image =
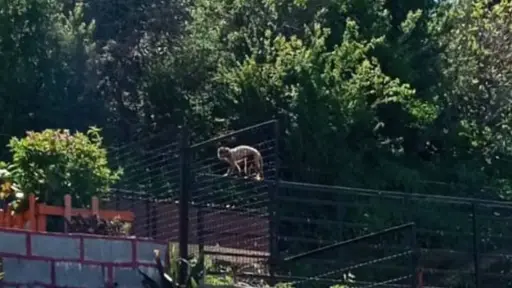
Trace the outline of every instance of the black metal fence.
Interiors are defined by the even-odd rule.
[[[281,262],[281,269],[294,272],[302,277],[295,277],[291,283],[296,287],[313,287],[317,286],[324,287],[342,283],[346,286],[365,287],[393,287],[397,286],[406,287],[417,287],[417,262],[418,251],[416,243],[416,231],[414,223],[407,223],[357,237],[344,241],[340,241],[311,250],[307,252],[285,257]],[[402,268],[391,271],[383,270],[384,265]],[[397,249],[385,249],[393,243],[402,245],[396,245]],[[365,275],[361,279],[360,275]]]
[[[421,287],[512,287],[511,280],[512,232],[511,228],[512,204],[499,201],[489,201],[478,199],[438,196],[318,185],[281,181],[279,197],[279,249],[287,256],[346,240],[352,239],[393,226],[411,222],[415,224],[418,253],[418,271],[416,280]],[[394,239],[379,240],[375,243],[366,242],[352,247],[342,255],[349,262],[368,252],[376,258],[383,256],[383,251],[401,253],[409,241],[396,235]],[[398,263],[375,263],[372,268],[379,277],[386,275],[396,279],[410,270],[410,262]],[[354,273],[355,279],[364,279],[377,284],[382,279],[376,278],[366,269],[360,269]],[[380,285],[377,287],[397,287],[396,283],[391,286]],[[314,266],[321,270],[323,265],[319,264]]]
[[[136,236],[178,242],[179,237],[178,230],[179,215],[177,202],[179,198],[180,184],[180,147],[181,131],[174,130],[157,133],[153,135],[142,135],[126,144],[116,146],[108,149],[109,160],[112,166],[121,167],[123,171],[122,177],[111,190],[109,194],[101,203],[103,208],[132,211],[135,215],[135,220],[132,224],[132,231]]]
[[[336,283],[352,287],[512,287],[512,263],[510,259],[512,246],[512,204],[496,201],[328,186],[279,180],[278,135],[277,121],[268,121],[224,136],[198,143],[191,143],[186,130],[171,134],[181,136],[165,146],[163,140],[152,140],[160,145],[138,144],[134,147],[115,150],[114,156],[125,170],[125,175],[110,199],[108,206],[135,211],[134,231],[137,236],[169,240],[180,244],[180,252],[184,258],[191,252],[198,250],[218,259],[237,264],[261,263],[266,267],[261,275],[246,273],[240,276],[263,277],[272,282],[287,282],[297,287],[328,287]],[[237,177],[222,177],[227,167],[216,159],[216,148],[221,145],[234,146],[241,144],[254,146],[262,152],[265,165],[265,181],[254,181]],[[123,149],[131,151],[124,153],[132,158],[123,159]]]
[[[133,226],[133,233],[139,237],[147,237],[179,243],[181,256],[186,258],[189,253],[200,251],[217,261],[224,261],[236,265],[259,263],[265,266],[269,257],[271,248],[277,245],[269,239],[277,239],[272,231],[272,198],[275,192],[274,186],[267,183],[235,177],[222,177],[228,166],[217,159],[217,149],[220,145],[231,147],[243,144],[257,148],[263,156],[265,180],[273,181],[277,179],[277,121],[268,121],[219,137],[197,143],[191,143],[190,132],[185,128],[180,131],[166,132],[144,137],[130,144],[111,148],[110,153],[113,163],[123,168],[124,174],[121,180],[103,202],[102,207],[133,211],[135,215]]]
[[[275,192],[274,186],[264,182],[255,181],[238,177],[222,177],[228,166],[217,159],[217,148],[221,146],[233,147],[237,145],[249,145],[259,150],[263,157],[264,169],[264,176],[269,180],[273,181],[277,179],[277,121],[270,121],[248,127],[226,135],[198,143],[190,144],[186,135],[182,140],[182,187],[180,197],[180,249],[181,257],[188,255],[189,244],[197,244],[199,251],[203,251],[207,255],[215,255],[238,265],[261,262],[266,263],[274,248],[272,226],[273,215],[271,201]],[[187,274],[185,265],[182,272],[182,278]]]

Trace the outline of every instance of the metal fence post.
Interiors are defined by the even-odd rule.
[[[204,269],[205,265],[204,261],[205,249],[204,250],[205,236],[204,215],[204,211],[203,206],[199,205],[196,207],[196,211],[197,223],[196,221],[197,228],[197,232],[198,254],[198,259],[202,259],[202,263],[200,263],[201,267]]]
[[[145,195],[146,199],[144,199],[145,205],[145,216],[146,220],[145,227],[146,229],[145,233],[148,238],[152,236],[151,233],[152,224],[151,221],[152,219],[151,214],[151,210],[150,195]]]
[[[474,268],[475,286],[476,288],[480,288],[481,287],[480,276],[480,257],[479,253],[480,233],[478,228],[477,217],[477,203],[473,201],[472,206],[472,216],[473,248]]]
[[[192,207],[195,208],[196,226],[195,228],[196,240],[198,247],[198,252],[197,256],[198,262],[203,270],[205,266],[205,248],[204,250],[205,242],[205,235],[206,237],[205,228],[205,220],[204,222],[205,209],[201,203],[198,203],[194,205],[194,201],[192,201]],[[193,184],[191,190],[191,194],[195,197],[198,190],[198,182],[202,182],[199,180],[197,180],[194,167],[192,169],[192,173],[190,177],[193,179]],[[206,194],[211,196],[212,190],[211,186],[207,186]],[[204,273],[203,275],[203,281],[204,279]]]
[[[278,237],[279,215],[279,206],[277,202],[278,201],[279,185],[280,160],[279,159],[279,138],[280,133],[278,120],[274,125],[275,147],[275,160],[274,158],[275,175],[273,185],[269,190],[269,239],[269,254],[270,252],[269,262],[270,286],[274,286],[276,283],[276,272],[279,260]]]
[[[151,202],[151,221],[152,225],[151,230],[151,236],[153,239],[157,239],[158,235],[157,228],[158,230],[158,208],[159,202],[158,202],[156,197],[153,196]]]
[[[184,125],[181,132],[180,155],[180,188],[179,211],[179,245],[180,265],[179,278],[178,280],[181,287],[185,287],[188,274],[188,269],[186,260],[188,256],[189,216],[190,181],[190,166],[189,168],[190,160],[190,152],[189,133],[187,125]]]
[[[410,249],[412,250],[411,259],[411,271],[412,269],[411,278],[412,276],[411,283],[411,288],[418,288],[418,276],[419,268],[418,270],[419,254],[419,250],[417,245],[417,241],[416,224],[413,224],[410,231]]]

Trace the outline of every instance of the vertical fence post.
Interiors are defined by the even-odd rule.
[[[418,271],[417,279],[418,283],[417,284],[418,288],[422,288],[424,287],[423,284],[423,270],[421,267]]]
[[[417,245],[417,241],[416,224],[415,224],[411,227],[410,234],[410,248],[412,252],[411,257],[411,288],[418,288],[418,283],[419,271],[418,267],[419,257],[419,250]]]
[[[205,266],[204,259],[205,261],[204,254],[204,250],[205,236],[204,229],[205,231],[204,222],[204,210],[201,204],[196,207],[197,227],[197,232],[198,254],[198,259],[202,260],[201,266],[203,270]]]
[[[185,287],[186,283],[185,282],[187,278],[188,272],[187,262],[185,261],[188,257],[188,247],[189,225],[189,213],[190,183],[189,175],[190,171],[189,167],[190,153],[189,133],[187,125],[183,125],[181,133],[180,154],[180,188],[179,211],[179,246],[180,262],[179,281],[180,287]]]
[[[409,245],[412,253],[411,256],[411,288],[421,288],[419,279],[420,275],[419,264],[420,254],[420,250],[417,243],[417,226],[415,222],[414,207],[412,197],[409,195],[405,195],[403,199],[405,207],[409,207],[402,215],[403,222],[413,222],[414,224],[411,228],[409,238]]]
[[[476,288],[480,288],[481,287],[480,276],[480,258],[479,251],[480,237],[480,233],[478,228],[477,217],[477,209],[478,204],[476,202],[472,202],[472,221],[473,243],[474,272],[475,286]]]
[[[64,231],[65,233],[69,233],[69,229],[68,225],[70,220],[71,222],[72,210],[72,198],[70,194],[66,194],[64,197],[64,216],[65,220],[64,225]]]
[[[143,196],[147,198],[144,200],[145,204],[145,215],[146,221],[145,225],[146,229],[145,233],[147,238],[151,237],[151,230],[152,226],[151,219],[152,221],[151,213],[151,209],[150,200],[151,196],[149,194]]]
[[[192,201],[193,206],[192,207],[196,209],[195,213],[196,221],[196,239],[198,247],[198,260],[198,264],[204,271],[205,265],[205,251],[204,247],[205,243],[205,230],[204,219],[205,209],[201,203],[196,204]],[[195,170],[192,166],[191,170],[193,171],[190,176],[193,180],[193,184],[191,190],[191,196],[195,197],[198,190],[198,184],[202,181],[197,179],[197,174],[195,174]],[[212,190],[211,186],[207,186],[206,195],[211,195]],[[202,283],[204,283],[204,278],[206,273],[203,273],[202,279]]]
[[[159,201],[158,202],[156,197],[152,197],[151,204],[151,221],[152,225],[151,229],[152,233],[151,236],[153,239],[157,239],[158,235],[157,229],[158,227],[158,212],[157,210],[160,202]]]
[[[276,283],[276,277],[275,277],[279,259],[278,238],[279,214],[279,206],[277,202],[278,201],[279,185],[280,162],[279,157],[279,140],[280,136],[279,123],[277,120],[274,125],[275,149],[275,157],[274,162],[275,172],[275,176],[273,180],[273,187],[269,187],[269,239],[269,255],[270,253],[269,262],[270,286],[274,286]]]

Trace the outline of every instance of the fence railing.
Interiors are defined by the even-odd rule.
[[[235,177],[219,177],[227,170],[227,165],[217,159],[217,148],[222,145],[231,147],[242,144],[256,147],[263,155],[265,179],[277,180],[277,121],[269,121],[244,128],[223,136],[196,143],[192,143],[188,129],[184,128],[179,131],[165,132],[152,136],[143,137],[132,144],[124,145],[110,149],[112,162],[123,168],[124,176],[101,205],[106,208],[124,209],[134,211],[135,220],[132,226],[134,235],[179,243],[181,257],[186,257],[191,252],[202,251],[214,260],[233,262],[237,264],[266,263],[272,249],[276,250],[275,233],[277,226],[272,224],[274,214],[270,199],[276,190],[265,183],[239,179]]]
[[[371,268],[380,263],[398,262],[405,266],[403,271],[397,271],[394,275],[380,271],[376,271],[373,281],[362,285],[364,287],[369,286],[374,287],[391,284],[409,287],[417,287],[418,271],[417,270],[418,251],[416,241],[416,232],[414,223],[407,223],[357,237],[349,240],[341,241],[292,256],[287,257],[282,260],[282,265],[287,266],[291,263],[295,264],[299,264],[299,268],[308,267],[309,273],[313,275],[292,282],[295,286],[304,285],[311,287],[311,282],[324,282],[334,284],[339,283],[341,279],[347,279],[344,281],[354,284],[361,281],[350,281],[347,276],[357,271],[367,274],[366,280],[370,279]],[[365,256],[361,255],[361,251],[358,251],[358,259],[352,257],[349,261],[339,261],[339,258],[348,255],[343,249],[357,249],[356,246],[361,243],[368,245],[375,240],[382,241],[385,236],[393,236],[404,233],[407,234],[408,244],[404,245],[402,251],[383,251],[379,254],[374,251],[369,255]],[[323,265],[313,267],[319,263],[314,259],[320,256],[324,254],[321,261]],[[326,263],[329,258],[331,263]],[[326,257],[328,253],[332,257]],[[301,262],[305,259],[310,261]],[[287,270],[293,270],[292,267]]]
[[[501,201],[492,201],[479,199],[428,195],[320,185],[281,181],[279,197],[280,226],[279,235],[280,250],[286,251],[292,255],[301,251],[313,249],[338,242],[343,239],[348,240],[395,225],[411,222],[416,224],[417,241],[421,256],[419,264],[422,272],[422,282],[426,287],[507,287],[511,273],[510,266],[511,236],[512,204]],[[405,245],[395,240],[365,245],[364,249],[372,249],[372,254],[379,254],[379,250],[400,251]],[[375,268],[382,272],[403,270],[405,266],[398,264],[377,264]],[[363,252],[354,248],[344,254],[347,259],[355,258]],[[366,279],[370,273],[364,272]],[[322,235],[321,239],[316,235]]]
[[[217,147],[224,146],[249,145],[259,150],[262,155],[264,164],[264,174],[267,179],[277,180],[277,144],[278,134],[277,121],[269,121],[244,128],[226,135],[198,143],[192,144],[188,140],[188,132],[182,133],[183,137],[181,144],[181,165],[180,224],[180,231],[179,235],[181,257],[187,257],[192,223],[195,223],[198,249],[208,254],[236,258],[239,263],[262,262],[266,263],[268,258],[272,259],[273,252],[277,250],[274,231],[277,226],[273,225],[275,213],[272,209],[271,200],[276,190],[275,186],[270,186],[263,182],[240,179],[233,177],[222,177],[228,166],[217,159]],[[185,266],[182,271],[182,277],[186,277],[187,270]],[[273,267],[270,273],[274,274]]]
[[[301,281],[288,274],[300,275],[310,283],[325,283],[329,279],[358,287],[495,287],[505,287],[512,276],[512,264],[509,260],[512,248],[512,204],[498,201],[340,187],[279,180],[279,165],[278,150],[279,128],[276,121],[269,121],[198,143],[191,143],[186,128],[179,132],[172,143],[162,147],[138,144],[128,152],[121,149],[116,150],[117,159],[123,166],[128,177],[122,180],[108,206],[117,209],[131,209],[135,215],[134,229],[135,235],[179,242],[181,256],[186,258],[191,251],[200,251],[219,259],[243,264],[264,262],[268,269],[264,276],[271,281]],[[227,166],[216,159],[216,149],[221,145],[234,146],[241,144],[251,145],[259,149],[264,157],[265,181],[256,181],[235,177],[222,177]],[[407,233],[377,233],[392,227],[410,224],[414,223],[414,237]],[[319,276],[341,268],[352,267],[349,272],[355,275],[356,285],[347,279],[345,272],[332,278]],[[301,261],[290,261],[298,255],[305,255]],[[418,251],[411,250],[413,238]],[[410,262],[414,255],[418,257],[414,265]],[[319,250],[328,255],[312,253]],[[379,236],[363,238],[374,233]],[[362,237],[365,241],[351,241]],[[353,268],[357,263],[366,265]],[[304,266],[311,274],[308,278]],[[352,243],[346,246],[338,243]]]

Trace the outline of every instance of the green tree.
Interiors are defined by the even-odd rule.
[[[512,139],[512,106],[510,100],[510,88],[512,84],[512,50],[507,40],[512,36],[512,23],[510,16],[512,9],[512,1],[502,1],[492,6],[493,1],[479,0],[477,1],[461,1],[446,12],[445,23],[451,29],[439,39],[447,49],[443,60],[445,79],[443,100],[444,112],[443,127],[437,127],[444,132],[443,150],[452,152],[445,153],[446,159],[455,164],[445,168],[460,172],[453,174],[461,181],[479,186],[492,185],[501,190],[499,197],[508,197],[511,176],[509,167]],[[495,193],[477,196],[496,197]]]
[[[53,0],[30,1],[20,0],[1,0],[0,5],[0,111],[2,118],[0,129],[4,135],[21,135],[24,131],[33,129],[38,130],[54,127],[86,128],[90,124],[91,115],[85,107],[90,108],[94,107],[92,99],[88,98],[88,92],[96,87],[92,71],[94,63],[90,61],[93,54],[95,45],[91,38],[95,23],[83,23],[83,5],[80,1],[65,13],[61,1]],[[0,137],[0,143],[7,143],[8,137]]]
[[[109,140],[122,142],[132,140],[136,137],[175,126],[182,121],[176,111],[185,111],[187,107],[182,99],[174,72],[184,67],[175,64],[175,50],[182,37],[182,31],[187,19],[185,5],[186,1],[179,0],[157,1],[153,0],[145,1],[132,0],[119,2],[100,0],[86,0],[85,17],[96,24],[97,28],[94,32],[94,39],[97,44],[95,62],[97,85],[92,97],[101,100],[103,105],[102,110],[106,120],[102,123]]]
[[[400,187],[417,179],[411,175],[396,178],[396,174],[407,173],[411,169],[401,169],[406,141],[417,138],[417,133],[408,133],[429,126],[437,116],[438,108],[432,98],[419,96],[409,78],[401,79],[387,75],[382,69],[380,55],[392,45],[387,34],[393,25],[400,27],[402,34],[422,38],[415,31],[425,31],[418,28],[420,24],[427,21],[421,12],[406,10],[401,23],[392,23],[383,1],[323,1],[324,6],[308,1],[291,1],[282,0],[257,3],[249,1],[198,1],[191,11],[193,20],[188,29],[190,42],[195,44],[186,50],[198,53],[207,65],[213,62],[213,82],[206,82],[205,90],[211,94],[206,106],[211,116],[208,122],[221,122],[228,126],[242,126],[275,117],[282,119],[285,144],[283,154],[284,168],[289,167],[294,177],[313,182],[319,181],[387,188]],[[401,74],[411,76],[413,69],[422,70],[411,65]],[[310,171],[320,171],[331,175],[322,177]],[[415,46],[403,50],[417,50]],[[391,173],[381,173],[381,169]]]

